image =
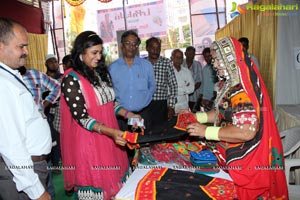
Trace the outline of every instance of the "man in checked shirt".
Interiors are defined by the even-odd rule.
[[[175,112],[174,107],[176,103],[177,91],[177,83],[173,67],[171,61],[167,58],[160,55],[161,49],[161,39],[154,37],[150,37],[146,42],[146,49],[148,52],[148,56],[146,59],[150,61],[153,65],[156,83],[156,90],[153,96],[153,100],[151,102],[149,106],[151,111],[151,128],[156,127],[166,122],[174,116]]]

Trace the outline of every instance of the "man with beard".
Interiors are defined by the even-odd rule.
[[[149,55],[146,59],[152,63],[155,75],[156,84],[157,88],[153,96],[153,100],[149,106],[151,111],[151,126],[154,127],[161,126],[159,125],[163,124],[173,117],[174,117],[175,112],[174,108],[176,103],[177,93],[177,88],[178,88],[176,79],[173,67],[171,61],[167,58],[160,55],[161,49],[161,39],[154,37],[150,37],[146,42],[146,49]]]
[[[52,78],[56,79],[56,80],[60,81],[63,74],[61,73],[60,73],[59,69],[59,65],[56,55],[52,54],[48,54],[45,59],[45,65],[47,69],[46,74]]]

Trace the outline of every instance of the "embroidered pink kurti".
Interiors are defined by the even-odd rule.
[[[85,187],[101,188],[104,194],[104,199],[109,199],[118,192],[122,185],[122,180],[125,176],[125,173],[128,169],[128,160],[125,148],[115,144],[114,140],[104,134],[100,134],[96,132],[92,132],[80,126],[76,120],[72,116],[64,97],[62,95],[61,100],[61,140],[62,162],[64,168],[63,172],[65,189],[69,190],[76,186]],[[65,73],[71,75],[80,82],[80,89],[84,97],[86,109],[88,114],[99,122],[103,123],[107,126],[115,129],[119,129],[114,111],[114,106],[112,101],[101,105],[98,100],[95,91],[89,81],[74,71],[71,70]]]

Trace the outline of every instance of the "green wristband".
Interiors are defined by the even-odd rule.
[[[201,123],[207,123],[208,119],[207,113],[205,112],[197,112],[196,115],[197,121]]]
[[[221,127],[208,126],[205,131],[205,137],[207,140],[211,140],[220,141],[220,140],[218,136],[219,131]]]

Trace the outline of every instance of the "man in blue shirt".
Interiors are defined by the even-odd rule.
[[[147,128],[149,121],[148,112],[146,108],[151,101],[156,87],[153,67],[151,63],[145,59],[139,58],[136,54],[140,43],[140,39],[134,31],[130,30],[123,33],[121,37],[121,48],[123,56],[118,59],[112,63],[109,67],[109,71],[112,79],[114,89],[116,96],[116,101],[120,103],[122,107],[130,111],[141,115],[144,120],[145,127]],[[118,120],[119,124],[121,130],[127,130],[127,122],[123,118]]]

